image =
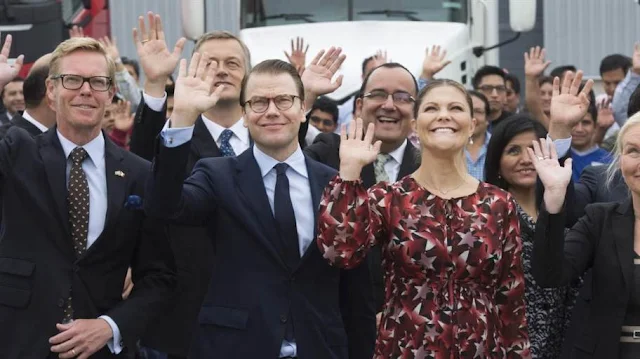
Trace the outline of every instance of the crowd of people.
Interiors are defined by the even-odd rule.
[[[0,54],[0,85],[5,113],[0,115],[0,197],[2,201],[0,241],[0,357],[6,358],[321,358],[640,358],[640,176],[640,45],[636,45],[631,58],[618,54],[604,56],[600,68],[605,93],[597,97],[581,71],[570,65],[558,66],[545,76],[550,63],[543,48],[536,47],[524,54],[525,84],[503,67],[483,66],[476,71],[469,88],[437,74],[450,63],[445,48],[428,47],[418,79],[400,63],[390,62],[382,49],[362,62],[362,88],[338,104],[326,96],[342,86],[338,72],[347,55],[338,46],[322,50],[308,61],[304,38],[293,39],[285,61],[272,59],[251,66],[251,52],[241,40],[225,30],[202,34],[188,60],[183,52],[184,37],[170,49],[159,15],[148,12],[132,31],[138,59],[122,57],[114,40],[85,38],[81,28],[71,28],[70,38],[34,63],[25,79],[18,76],[25,57],[7,62],[13,38],[7,35]]]

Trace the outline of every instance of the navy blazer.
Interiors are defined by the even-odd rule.
[[[251,149],[236,157],[206,158],[197,163],[191,176],[183,183],[184,169],[188,160],[190,142],[174,148],[159,145],[148,183],[145,209],[149,215],[191,225],[206,224],[213,234],[217,255],[209,288],[198,318],[198,324],[191,347],[190,358],[278,358],[287,323],[287,314],[291,312],[299,357],[324,359],[335,358],[347,358],[347,338],[339,307],[339,269],[330,266],[323,258],[316,246],[310,245],[296,268],[288,268],[283,258],[283,252],[279,247],[275,224],[259,167]],[[336,171],[306,157],[313,206],[318,207],[323,190]]]

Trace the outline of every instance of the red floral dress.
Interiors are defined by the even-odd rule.
[[[385,275],[385,303],[375,347],[375,358],[530,358],[530,353],[524,302],[524,281],[519,234],[519,222],[515,203],[510,194],[490,184],[480,183],[477,192],[465,197],[445,200],[430,193],[409,176],[393,184],[383,182],[367,190],[360,181],[344,181],[337,175],[325,189],[320,208],[318,245],[325,258],[333,265],[343,268],[354,268],[362,262],[371,246],[381,242],[383,254],[382,264]]]

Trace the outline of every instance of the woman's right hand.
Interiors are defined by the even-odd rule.
[[[567,187],[570,182],[572,174],[572,162],[571,158],[566,159],[563,166],[559,163],[556,149],[554,143],[541,138],[540,143],[533,141],[533,148],[527,148],[528,154],[545,189],[544,198],[544,202],[547,212],[553,214],[561,212],[564,201]]]
[[[380,150],[381,141],[377,141],[373,144],[374,124],[370,122],[363,139],[363,122],[361,118],[352,121],[348,133],[345,125],[342,126],[341,133],[341,140],[339,152],[340,158],[340,177],[344,180],[355,180],[359,179],[362,168],[368,164],[375,161]]]

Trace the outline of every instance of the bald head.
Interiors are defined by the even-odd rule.
[[[39,69],[43,67],[47,67],[48,68],[50,63],[51,57],[51,53],[47,53],[36,60],[30,69],[28,75],[29,75],[35,70]]]

